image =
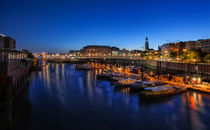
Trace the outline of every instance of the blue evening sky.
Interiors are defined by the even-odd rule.
[[[149,37],[150,48],[154,48],[157,49],[158,45],[168,42],[173,42],[179,40],[185,41],[188,40],[195,40],[205,38],[210,38],[210,0],[0,0],[0,33],[11,36],[17,40],[17,49],[27,49],[34,52],[46,51],[55,52],[67,51],[71,49],[80,49],[86,45],[105,45],[116,46],[120,48],[133,49],[143,49],[146,35]]]

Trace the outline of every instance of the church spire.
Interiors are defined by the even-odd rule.
[[[145,47],[145,51],[148,50],[149,50],[149,49],[148,36],[147,38],[146,36]]]

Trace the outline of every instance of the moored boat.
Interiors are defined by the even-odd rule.
[[[152,98],[159,97],[170,96],[178,94],[188,89],[187,88],[186,86],[178,86],[162,85],[164,86],[150,87],[145,88],[145,91],[138,93],[144,97]]]
[[[127,79],[122,79],[116,82],[114,85],[118,87],[128,87],[137,81],[135,80],[137,79],[129,78],[125,78]]]
[[[136,82],[130,85],[130,91],[133,92],[138,92],[144,90],[143,86],[142,85],[143,82],[141,80],[137,80]]]
[[[124,75],[117,73],[113,73],[112,72],[111,77],[112,82],[116,82],[123,79],[128,78],[130,77],[128,75]]]
[[[130,90],[133,92],[138,92],[144,90],[144,88],[149,87],[154,87],[157,85],[155,83],[157,82],[152,81],[154,82],[148,81],[143,81],[143,82],[140,80],[138,80],[130,86]]]

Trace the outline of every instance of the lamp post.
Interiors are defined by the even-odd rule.
[[[169,51],[165,50],[165,58],[167,58],[167,60],[168,62],[168,52]],[[167,56],[167,57],[166,57],[166,56]],[[165,60],[166,60],[166,59],[165,59]]]
[[[142,64],[140,70],[142,72],[141,79],[142,77],[142,81],[143,83],[144,73],[144,69]]]
[[[198,65],[196,61],[196,68],[195,68],[197,73],[196,74],[196,79],[197,77],[196,82],[197,85],[198,77]]]

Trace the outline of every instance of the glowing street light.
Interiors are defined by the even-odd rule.
[[[187,50],[188,49],[183,49],[183,52],[186,52]]]

